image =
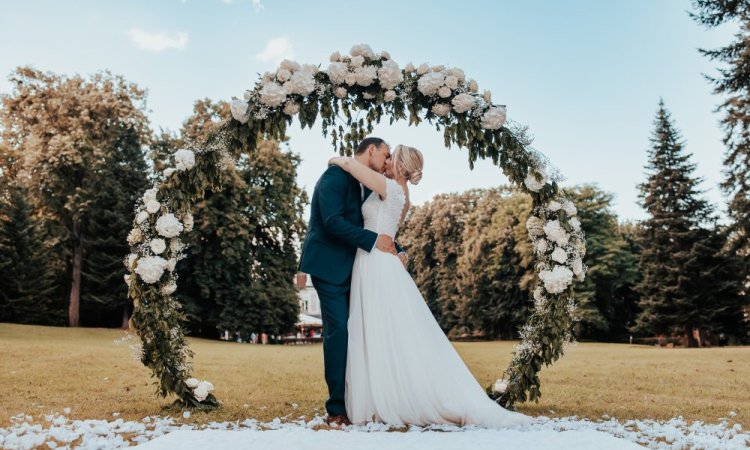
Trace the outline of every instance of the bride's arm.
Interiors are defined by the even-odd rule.
[[[348,172],[364,185],[372,191],[377,192],[382,198],[386,198],[386,184],[384,175],[377,172],[353,158],[349,157],[337,157],[329,160],[329,164],[336,164]]]

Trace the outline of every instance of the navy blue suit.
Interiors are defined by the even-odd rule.
[[[349,312],[349,296],[352,268],[357,249],[372,250],[377,239],[377,233],[364,229],[361,211],[362,196],[359,181],[335,164],[327,169],[316,184],[311,201],[311,215],[305,240],[302,249],[300,271],[309,274],[320,299],[323,325],[325,379],[329,390],[329,398],[326,403],[326,409],[329,415],[346,415],[344,399],[348,337],[347,325]]]

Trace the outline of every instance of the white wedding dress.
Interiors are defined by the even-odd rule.
[[[395,425],[470,424],[492,428],[510,427],[531,423],[529,417],[503,408],[490,399],[461,359],[435,320],[416,285],[397,256],[374,249],[370,253],[359,249],[354,262],[351,288],[345,402],[348,416],[353,423],[376,421]],[[374,191],[362,205],[364,227],[379,234],[396,235],[405,201],[405,192],[397,182],[386,178],[386,197],[383,201]]]

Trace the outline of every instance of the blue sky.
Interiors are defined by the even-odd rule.
[[[697,53],[697,47],[713,48],[730,42],[734,27],[706,30],[688,18],[689,0],[465,1],[461,2],[212,0],[24,1],[0,0],[0,92],[8,93],[12,88],[6,77],[16,66],[29,64],[53,72],[89,74],[106,68],[148,89],[151,126],[176,130],[191,111],[193,100],[206,97],[229,100],[254,84],[259,73],[275,68],[280,59],[288,56],[302,63],[318,63],[325,67],[332,51],[348,52],[353,44],[367,43],[376,51],[387,50],[400,65],[425,62],[460,67],[484,89],[491,89],[494,103],[507,104],[510,119],[530,126],[535,148],[546,154],[566,178],[565,185],[592,183],[616,195],[614,211],[623,219],[641,219],[646,216],[637,204],[637,184],[643,181],[649,134],[659,98],[664,99],[695,158],[707,197],[723,211],[725,201],[717,186],[721,179],[723,149],[715,106],[720,102],[701,74],[715,72],[713,64]],[[438,193],[493,186],[507,181],[499,169],[484,161],[470,172],[464,151],[444,148],[441,135],[428,125],[417,127],[382,124],[375,133],[393,144],[404,143],[424,150],[426,161],[423,182],[412,190],[412,202],[420,204]],[[333,151],[318,129],[301,131],[298,125],[291,127],[290,148],[303,156],[298,181],[310,191]]]

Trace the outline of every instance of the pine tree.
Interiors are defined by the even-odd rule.
[[[622,312],[633,309],[634,296],[632,292],[637,278],[637,261],[624,238],[619,232],[617,218],[612,209],[613,195],[603,191],[592,185],[585,185],[566,189],[567,196],[576,204],[581,225],[586,237],[586,252],[584,263],[588,266],[585,281],[576,287],[576,310],[574,318],[576,325],[576,333],[579,338],[603,340],[622,340],[627,330],[626,326],[634,317],[622,318]]]
[[[661,100],[655,121],[655,128],[650,141],[647,181],[639,186],[642,205],[650,217],[643,222],[642,249],[640,265],[644,277],[637,288],[641,295],[639,304],[640,310],[634,329],[643,332],[663,334],[675,331],[685,336],[689,346],[696,346],[692,330],[701,324],[696,319],[696,312],[702,309],[700,303],[712,301],[695,295],[695,283],[711,283],[710,279],[703,278],[697,267],[689,264],[695,245],[700,245],[704,225],[713,219],[711,207],[700,195],[698,188],[700,180],[692,176],[696,166],[690,162],[691,155],[684,151],[680,135],[673,125],[671,117]]]
[[[65,323],[65,304],[59,288],[60,274],[51,260],[43,227],[34,216],[33,206],[28,200],[26,191],[22,188],[13,186],[3,186],[5,194],[0,201],[0,322],[49,325],[60,325]]]
[[[739,24],[739,29],[731,43],[724,47],[712,50],[701,49],[701,53],[712,60],[725,65],[716,77],[707,77],[714,87],[714,93],[725,98],[716,110],[723,112],[724,143],[726,147],[723,164],[725,178],[721,186],[723,190],[729,197],[728,210],[731,222],[727,231],[731,245],[730,250],[738,253],[746,263],[741,269],[750,282],[750,79],[750,4],[745,1],[711,0],[693,0],[694,13],[691,13],[692,18],[709,29],[731,22]]]

